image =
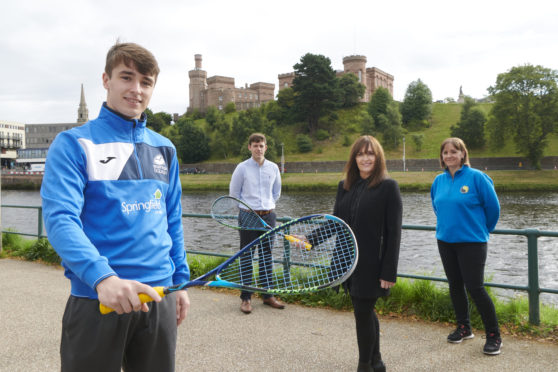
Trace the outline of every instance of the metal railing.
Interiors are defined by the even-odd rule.
[[[538,247],[538,237],[558,237],[558,232],[552,231],[541,231],[537,229],[496,229],[490,234],[507,235],[517,235],[527,237],[528,261],[528,282],[527,286],[513,285],[489,282],[485,283],[486,286],[514,290],[525,291],[528,293],[529,307],[529,323],[536,325],[540,325],[540,293],[558,294],[558,289],[541,288],[539,282]],[[21,233],[13,231],[2,231],[2,233],[11,234],[15,234],[39,238],[46,237],[43,230],[42,207],[38,206],[6,205],[2,205],[1,208],[12,208],[37,209],[37,234]],[[447,278],[398,273],[398,277],[414,279],[447,282]],[[435,227],[431,226],[415,225],[402,225],[403,230],[435,231]],[[189,253],[221,257],[229,257],[229,254],[202,251],[188,250]],[[182,218],[200,218],[211,219],[211,215],[205,214],[182,213]],[[280,222],[286,222],[291,219],[283,216],[276,219]]]

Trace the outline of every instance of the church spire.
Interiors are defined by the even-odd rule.
[[[81,95],[80,102],[78,110],[78,114],[77,123],[79,124],[83,124],[87,122],[88,120],[88,110],[87,105],[85,101],[85,98],[83,84],[81,84]]]

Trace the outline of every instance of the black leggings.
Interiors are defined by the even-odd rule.
[[[377,298],[361,298],[350,296],[353,304],[356,327],[357,340],[359,352],[359,362],[366,363],[373,363],[381,359],[380,348],[380,337],[379,322],[376,314],[374,310]]]
[[[468,291],[482,319],[487,334],[492,333],[499,334],[499,327],[493,302],[484,287],[484,271],[487,254],[487,243],[449,243],[438,240],[438,247],[443,265],[449,284],[450,295],[456,316],[457,323],[470,327],[469,304],[466,290]]]

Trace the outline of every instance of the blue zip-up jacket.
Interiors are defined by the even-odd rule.
[[[49,148],[41,190],[44,218],[49,240],[62,259],[66,275],[71,281],[71,294],[78,297],[97,298],[96,287],[99,282],[112,275],[152,285],[172,285],[189,280],[189,269],[187,264],[182,223],[181,188],[176,150],[168,139],[146,128],[145,114],[140,120],[127,120],[103,104],[98,118],[83,125],[58,134]]]
[[[453,178],[447,169],[441,174],[436,177],[431,188],[431,196],[433,208],[437,218],[436,239],[449,243],[474,242],[487,242],[489,238],[489,233],[494,230],[499,218],[500,206],[492,181],[489,176],[478,170],[465,165],[455,173]]]

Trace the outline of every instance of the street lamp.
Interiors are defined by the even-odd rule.
[[[285,162],[284,157],[284,145],[285,144],[281,143],[281,174],[284,174],[284,166]]]
[[[405,136],[403,136],[403,172],[407,171],[406,170],[405,157]]]

